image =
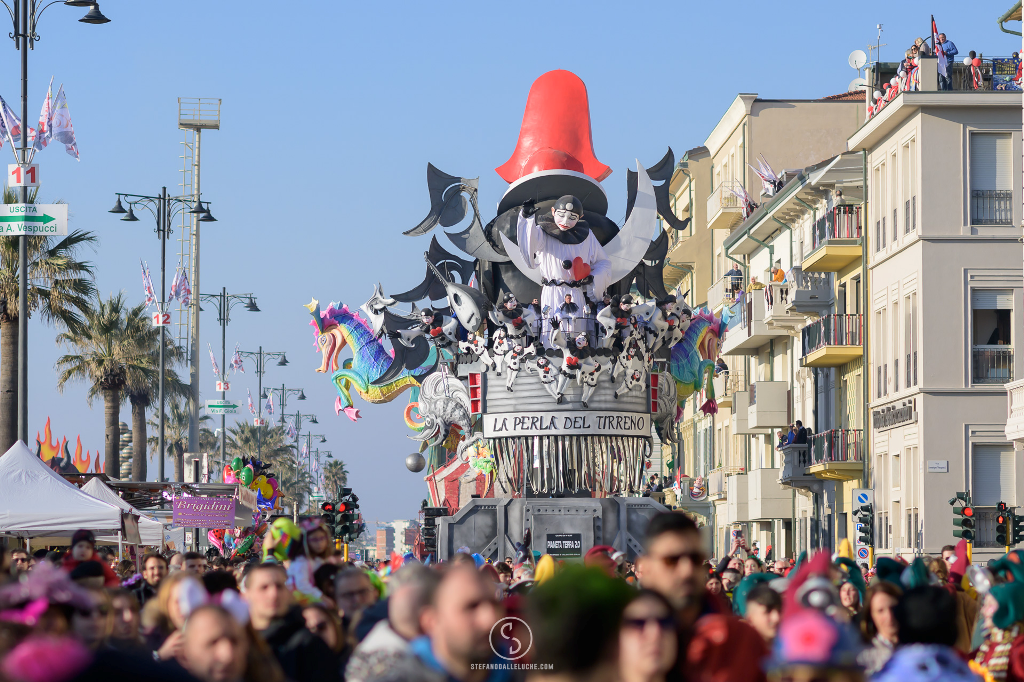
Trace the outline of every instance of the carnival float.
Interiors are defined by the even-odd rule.
[[[714,364],[727,321],[688,305],[679,293],[666,291],[663,276],[670,231],[687,228],[670,210],[668,184],[676,164],[671,150],[653,166],[626,173],[627,211],[621,226],[608,217],[608,196],[602,183],[612,172],[593,151],[587,90],[581,78],[560,69],[543,74],[531,86],[515,152],[496,171],[508,184],[493,218],[485,223],[478,203],[478,179],[447,174],[428,163],[429,213],[404,236],[422,239],[440,226],[460,254],[444,248],[433,233],[424,251],[424,276],[414,288],[399,280],[374,286],[372,296],[358,309],[335,302],[323,306],[315,297],[308,305],[321,362],[317,371],[328,375],[336,389],[335,412],[357,422],[361,404],[408,400],[404,418],[421,450],[406,460],[413,472],[426,468],[431,505],[455,512],[476,498],[603,498],[639,496],[652,453],[652,428],[664,442],[675,439],[673,425],[687,399],[703,390],[705,414],[717,411],[712,384]]]

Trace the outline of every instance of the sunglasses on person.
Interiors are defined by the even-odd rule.
[[[657,627],[663,631],[669,631],[675,629],[675,621],[671,616],[657,617],[652,616],[644,618],[624,618],[622,623],[624,628],[639,630],[644,630],[649,623],[654,623]]]
[[[691,563],[695,565],[700,565],[706,560],[702,552],[695,551],[671,555],[662,556],[657,558],[668,568],[675,568],[681,560],[686,559]]]

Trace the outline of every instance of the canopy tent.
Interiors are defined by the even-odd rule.
[[[80,490],[97,499],[114,505],[126,512],[139,516],[139,532],[142,545],[148,545],[161,546],[164,541],[164,527],[162,523],[146,515],[121,498],[98,478],[91,478]],[[118,536],[101,537],[96,538],[100,541],[118,541]]]
[[[29,450],[23,442],[17,441],[0,459],[0,535],[28,538],[49,535],[70,535],[80,528],[114,534],[121,530],[121,508],[93,497],[66,481]]]

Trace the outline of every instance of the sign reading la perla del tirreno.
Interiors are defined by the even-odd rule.
[[[484,438],[523,436],[594,435],[650,436],[651,424],[649,414],[621,412],[586,412],[582,413],[561,411],[549,412],[516,412],[488,414],[484,418]]]

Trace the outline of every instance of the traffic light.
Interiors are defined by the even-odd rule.
[[[1019,516],[1014,513],[1016,512],[1011,512],[1012,538],[1012,543],[1010,544],[1016,545],[1024,541],[1024,516]]]
[[[1000,501],[997,506],[996,529],[996,541],[999,545],[1006,546],[1010,545],[1013,537],[1013,515],[1009,510],[1006,503]]]
[[[854,513],[857,521],[861,526],[858,532],[857,542],[862,545],[874,547],[874,523],[873,504],[869,503],[860,506]]]
[[[974,507],[966,505],[958,509],[953,510],[954,517],[953,522],[954,527],[953,536],[958,538],[962,538],[971,542],[974,538],[974,528],[975,524],[974,517]]]

